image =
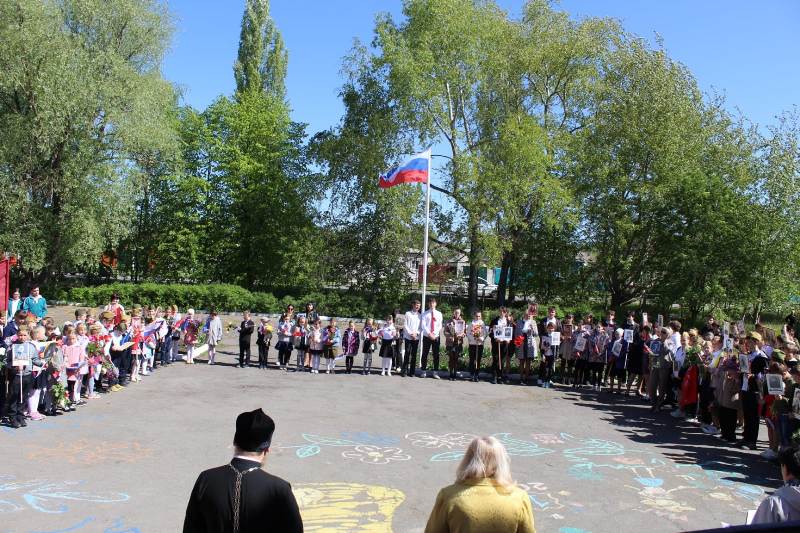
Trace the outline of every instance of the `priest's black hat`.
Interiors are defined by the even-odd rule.
[[[253,411],[240,413],[237,418],[236,423],[236,430],[234,438],[234,445],[243,451],[254,452],[260,452],[268,449],[275,429],[275,422],[259,408]]]

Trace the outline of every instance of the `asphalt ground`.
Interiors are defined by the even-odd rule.
[[[218,365],[173,363],[118,393],[108,393],[73,412],[41,421],[19,430],[0,426],[0,531],[37,533],[84,532],[123,533],[180,531],[189,493],[199,471],[228,462],[237,413],[261,407],[275,419],[277,427],[265,469],[292,482],[307,531],[375,532],[422,532],[438,490],[452,482],[463,450],[474,435],[494,435],[503,440],[511,456],[513,476],[531,497],[537,530],[563,533],[641,531],[679,531],[743,523],[747,509],[754,509],[764,496],[780,485],[776,466],[759,458],[757,452],[723,446],[717,438],[703,434],[698,426],[671,418],[666,411],[653,415],[641,401],[586,389],[529,387],[414,378],[299,373],[236,367],[235,336],[230,333],[218,354]]]

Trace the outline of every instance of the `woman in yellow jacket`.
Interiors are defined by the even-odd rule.
[[[490,533],[503,532],[535,533],[533,514],[529,496],[515,485],[511,477],[509,457],[502,443],[493,437],[481,437],[473,440],[458,468],[456,482],[440,491],[426,526],[425,533]]]

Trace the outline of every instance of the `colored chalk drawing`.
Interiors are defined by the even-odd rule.
[[[396,489],[382,486],[351,483],[311,483],[295,485],[293,490],[301,511],[305,531],[323,531],[335,533],[389,533],[393,531],[392,519],[395,512],[405,499],[404,493]]]
[[[554,453],[554,450],[541,447],[535,442],[512,438],[511,433],[499,433],[492,435],[502,442],[510,456],[532,457]],[[461,450],[453,450],[436,454],[429,459],[434,462],[451,461],[457,461],[464,457],[464,450],[468,445],[471,440],[466,441],[461,441]]]
[[[9,513],[30,510],[51,514],[66,513],[70,509],[67,503],[75,501],[105,504],[129,501],[129,495],[119,492],[104,492],[96,493],[85,490],[85,481],[52,481],[35,479],[28,481],[17,481],[15,477],[10,475],[0,475],[0,513]]]
[[[89,531],[102,531],[102,533],[140,533],[140,529],[136,527],[131,527],[125,526],[123,518],[114,519],[108,527],[96,523],[95,517],[89,516],[72,525],[54,530],[42,530],[30,531],[27,533],[68,533],[76,531],[85,531],[87,526],[92,525]]]
[[[102,441],[91,441],[87,439],[65,442],[52,447],[32,446],[25,456],[30,460],[51,460],[66,461],[72,464],[82,464],[98,462],[102,460],[108,460],[116,462],[134,463],[152,456],[152,449],[145,447],[140,443],[135,441],[110,442]]]
[[[448,433],[439,435],[428,432],[414,432],[406,435],[405,438],[411,442],[412,446],[433,449],[443,448],[452,449],[465,449],[476,436],[472,434],[464,433]]]
[[[387,464],[394,461],[407,461],[411,459],[410,455],[402,453],[401,448],[391,447],[382,447],[367,445],[357,445],[351,450],[342,452],[342,456],[348,459],[356,459],[364,463],[373,464]]]
[[[400,440],[396,438],[359,432],[345,434],[355,437],[351,439],[330,437],[313,434],[302,434],[302,438],[308,443],[300,445],[275,446],[275,450],[295,449],[295,455],[302,460],[317,455],[326,447],[344,447],[352,449],[342,452],[342,456],[347,459],[355,459],[367,464],[380,465],[398,461],[408,461],[412,457],[396,446],[381,446],[372,444],[376,442],[385,443],[394,443]]]

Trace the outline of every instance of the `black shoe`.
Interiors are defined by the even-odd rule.
[[[9,424],[11,428],[17,429],[23,426],[18,421],[14,420]]]
[[[27,427],[27,423],[23,418],[22,420],[18,420],[16,423],[23,427]]]

